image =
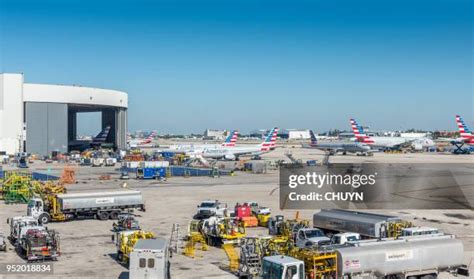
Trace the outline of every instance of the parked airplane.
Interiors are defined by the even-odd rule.
[[[315,149],[322,150],[328,152],[332,155],[334,155],[339,152],[342,152],[343,155],[346,155],[346,153],[356,153],[366,155],[373,155],[371,148],[366,144],[359,142],[336,141],[336,142],[318,142],[316,137],[312,130],[310,130],[311,141],[310,144],[302,144],[302,148]]]
[[[399,148],[405,146],[410,146],[416,150],[423,150],[427,148],[435,146],[434,141],[430,139],[425,137],[421,138],[411,138],[395,137],[391,137],[369,136],[365,134],[363,129],[354,119],[350,119],[351,127],[355,136],[356,141],[364,143],[368,145],[374,149],[394,149]]]
[[[456,116],[456,122],[459,130],[460,136],[460,137],[455,139],[450,142],[455,147],[452,151],[452,153],[457,154],[469,154],[474,151],[474,136],[465,123],[461,116],[457,115]]]
[[[469,145],[474,145],[474,136],[473,134],[465,123],[461,116],[457,115],[456,116],[456,121],[460,134],[460,138],[457,138],[456,141],[458,142],[462,142]]]
[[[80,140],[76,140],[72,142],[69,143],[69,150],[74,150],[83,151],[90,148],[97,148],[104,147],[108,148],[113,147],[113,143],[108,143],[107,140],[108,137],[111,129],[111,126],[106,126],[101,132],[90,141]]]
[[[262,154],[266,153],[276,148],[276,141],[278,130],[276,127],[271,129],[265,139],[261,144],[250,146],[237,146],[231,147],[223,146],[216,148],[205,148],[204,150],[191,152],[189,153],[194,154],[199,153],[202,157],[207,158],[217,159],[234,160],[238,160],[239,157],[244,156],[258,156]]]
[[[153,131],[149,136],[143,139],[130,139],[128,143],[129,147],[134,148],[135,148],[146,145],[152,143],[153,140],[156,135],[155,131],[154,133]]]
[[[166,151],[174,152],[175,151],[182,153],[191,152],[197,152],[202,151],[207,148],[218,148],[222,146],[227,147],[234,147],[237,141],[238,136],[238,132],[239,131],[235,130],[231,132],[230,132],[223,143],[219,145],[217,144],[184,144],[172,145],[168,147]]]

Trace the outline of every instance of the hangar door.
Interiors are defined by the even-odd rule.
[[[67,104],[53,103],[45,103],[27,102],[25,106],[26,138],[26,152],[43,156],[51,154],[52,151],[67,152],[68,150],[68,141],[67,137],[68,133],[68,111]]]

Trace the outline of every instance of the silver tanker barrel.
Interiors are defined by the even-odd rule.
[[[144,204],[142,195],[140,191],[116,191],[112,192],[81,193],[63,194],[57,195],[58,200],[61,208],[64,213],[71,211],[86,209],[109,208],[109,207],[118,208],[122,208],[143,207]]]
[[[389,224],[400,223],[404,221],[401,218],[396,216],[377,214],[363,212],[335,209],[322,209],[321,211],[313,215],[313,226],[327,231],[342,232],[354,232],[366,237],[377,238],[381,238],[388,237]]]
[[[337,263],[338,274],[343,275],[367,275],[382,276],[398,274],[406,274],[412,272],[424,272],[456,271],[456,268],[463,266],[463,261],[464,251],[462,242],[451,235],[418,237],[399,239],[392,239],[376,241],[361,242],[355,246],[338,249],[337,254],[338,258]]]

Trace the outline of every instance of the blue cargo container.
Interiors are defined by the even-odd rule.
[[[224,175],[229,175],[231,171],[223,170],[215,170],[208,168],[198,168],[179,166],[171,166],[170,169],[170,175],[173,176],[203,176]]]
[[[59,178],[58,176],[50,175],[36,172],[32,172],[34,173],[31,173],[32,178],[36,180],[42,181],[53,180],[58,180]],[[0,178],[4,178],[5,174],[4,175],[5,171],[0,171]],[[23,173],[22,171],[21,173]]]
[[[173,152],[162,152],[160,153],[162,157],[167,158],[172,158],[177,154]]]
[[[165,168],[137,168],[136,171],[136,178],[139,179],[157,179],[162,178],[166,176],[166,172]]]

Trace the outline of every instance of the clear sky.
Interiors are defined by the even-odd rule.
[[[141,129],[177,133],[202,132],[205,128],[238,129],[245,131],[276,126],[287,128],[312,128],[319,132],[332,128],[349,129],[348,119],[353,116],[362,124],[375,129],[398,129],[415,128],[455,130],[454,114],[462,114],[471,125],[473,117],[473,0],[400,0],[252,1],[248,0],[182,1],[168,1],[0,0],[0,55],[1,72],[24,72],[26,82],[38,83],[73,84],[122,90],[129,93],[129,130]]]

